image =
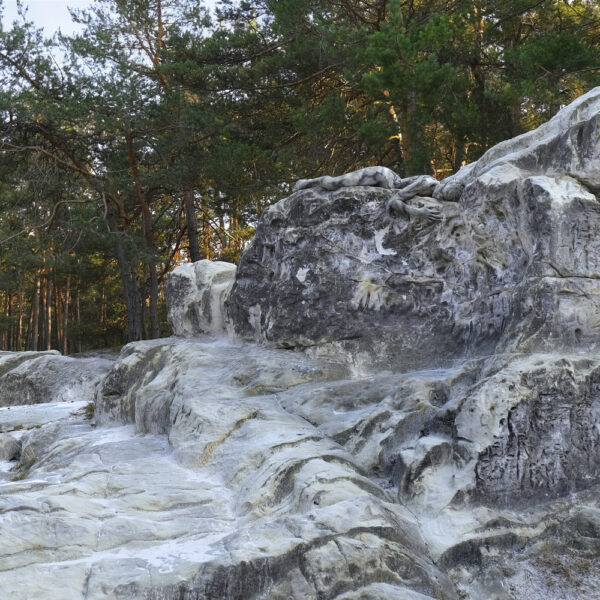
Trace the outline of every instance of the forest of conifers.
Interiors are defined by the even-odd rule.
[[[198,0],[95,0],[89,8],[72,14],[82,33],[46,39],[25,15],[0,33],[0,350],[56,349],[69,353],[169,334],[162,292],[168,272],[179,263],[204,258],[235,261],[252,233],[259,213],[285,195],[298,178],[340,173],[374,164],[386,165],[402,175],[430,173],[441,179],[474,160],[493,144],[538,126],[565,104],[600,83],[600,0],[224,0],[211,12]]]

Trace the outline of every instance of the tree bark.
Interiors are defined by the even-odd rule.
[[[41,280],[40,274],[37,270],[35,284],[35,289],[32,304],[31,334],[31,350],[36,351],[38,350],[39,334],[39,322],[40,302]]]
[[[201,260],[202,257],[200,251],[198,237],[196,213],[194,203],[194,194],[193,190],[187,190],[183,192],[184,205],[186,216],[186,221],[189,244],[189,253],[191,262],[195,262]]]
[[[122,233],[117,226],[116,217],[111,207],[108,208],[106,217],[109,230],[115,235],[115,241],[117,260],[119,267],[123,289],[123,293],[127,311],[128,333],[128,340],[129,342],[142,340],[143,334],[141,307],[141,300],[135,271],[128,256],[122,240]]]
[[[0,346],[4,351],[8,349],[8,343],[9,336],[8,329],[2,330]],[[3,301],[3,312],[5,316],[8,316],[8,292],[5,291]]]
[[[56,330],[57,349],[61,350],[63,346],[63,333],[62,300],[62,290],[56,281],[54,287],[55,292],[54,295]]]
[[[43,345],[46,350],[50,350],[52,346],[52,306],[53,282],[50,277],[46,276],[44,284],[44,301],[43,305],[44,339]]]
[[[151,212],[141,184],[139,171],[133,145],[133,137],[131,133],[126,133],[126,138],[130,167],[134,182],[135,189],[142,212],[144,237],[148,251],[151,255],[155,255],[153,225]],[[150,287],[150,300],[149,304],[150,324],[150,334],[151,338],[156,338],[160,337],[158,312],[158,278],[156,266],[154,262],[149,262],[148,267]]]
[[[70,295],[71,277],[70,273],[67,277],[67,281],[65,293],[64,309],[63,318],[63,344],[62,353],[67,356],[68,352],[68,333],[69,317]]]
[[[18,340],[15,346],[15,350],[20,351],[23,349],[23,328],[24,306],[24,293],[20,291],[19,298],[19,308],[18,331]]]
[[[77,352],[80,353],[82,352],[81,329],[81,325],[80,302],[80,291],[78,288],[76,299],[76,313],[77,335]]]
[[[9,295],[8,310],[8,315],[10,319],[9,336],[9,341],[8,350],[14,351],[16,345],[15,342],[15,328],[14,323],[12,319],[13,309],[13,296],[12,291]]]

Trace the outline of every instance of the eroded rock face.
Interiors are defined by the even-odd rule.
[[[600,592],[595,574],[600,567],[600,539],[598,526],[600,479],[597,467],[600,424],[597,385],[600,361],[596,355],[535,354],[526,356],[505,355],[469,361],[455,368],[397,374],[384,373],[365,378],[311,383],[279,394],[279,405],[307,419],[350,452],[373,481],[397,494],[398,501],[415,515],[430,555],[452,578],[460,597],[472,599],[489,598],[500,600],[579,598],[581,588],[592,594]]]
[[[93,358],[74,358],[62,356],[58,351],[49,351],[45,352],[0,352],[0,407],[53,402],[66,402],[84,400],[93,401],[96,384],[109,370],[113,363],[111,359]]]
[[[280,347],[308,348],[312,351],[346,353],[351,361],[372,366],[405,369],[447,365],[457,358],[485,355],[502,351],[550,351],[556,349],[595,348],[599,338],[600,206],[595,194],[599,184],[596,158],[600,153],[600,91],[594,90],[568,107],[540,129],[500,145],[444,183],[435,192],[444,221],[436,225],[393,218],[385,209],[392,192],[375,188],[345,188],[331,193],[303,189],[268,209],[262,217],[254,239],[243,255],[227,307],[235,330],[245,338],[264,341]]]
[[[110,427],[91,428],[81,415],[29,429],[26,444],[36,447],[36,461],[27,467],[27,478],[6,485],[0,513],[0,548],[3,590],[15,598],[81,598],[148,599],[175,600],[184,597],[212,600],[358,598],[456,599],[452,584],[430,558],[413,515],[396,502],[395,495],[369,478],[355,457],[316,426],[278,403],[279,394],[345,375],[337,364],[315,363],[303,355],[232,342],[197,339],[159,340],[128,345],[97,397],[97,416]],[[113,412],[116,383],[131,409]],[[22,524],[18,540],[13,539],[15,518]]]
[[[0,508],[0,551],[3,588],[15,598],[63,599],[67,580],[69,598],[178,599],[182,597],[238,600],[403,598],[472,599],[577,598],[580,589],[597,590],[596,574],[600,564],[600,503],[598,387],[600,379],[600,359],[592,354],[503,355],[478,359],[445,369],[351,377],[343,364],[314,360],[301,353],[230,341],[197,337],[141,342],[127,346],[99,390],[96,405],[97,428],[90,427],[81,403],[0,408],[0,430],[19,441],[23,450],[5,473]],[[554,582],[557,570],[572,574]]]
[[[170,274],[167,282],[166,297],[168,308],[168,318],[173,330],[174,335],[188,337],[204,333],[216,333],[224,330],[226,325],[223,307],[225,301],[229,294],[235,278],[236,266],[230,263],[215,261],[202,260],[195,263],[189,263],[178,267]]]

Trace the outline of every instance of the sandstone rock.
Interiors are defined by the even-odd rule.
[[[452,584],[430,559],[412,514],[395,501],[394,495],[369,479],[350,453],[301,416],[278,405],[278,395],[295,389],[347,375],[337,364],[315,363],[304,355],[221,340],[166,340],[129,344],[97,396],[99,421],[112,426],[93,429],[77,415],[28,431],[26,443],[36,449],[36,460],[24,480],[5,485],[0,505],[0,552],[3,590],[13,598],[105,598],[174,600],[183,597],[213,599],[290,598],[455,599]],[[130,408],[114,411],[117,388]],[[134,420],[136,428],[121,423]]]
[[[85,399],[89,401],[93,399],[97,382],[106,374],[114,362],[107,358],[74,358],[62,356],[58,351],[46,352],[0,352],[0,407],[51,402],[68,402]]]
[[[204,333],[216,333],[224,330],[226,325],[223,307],[225,301],[229,294],[234,281],[236,269],[234,264],[215,261],[202,260],[195,263],[190,263],[179,266],[170,274],[167,282],[166,297],[168,308],[168,318],[173,330],[174,335],[187,337]]]
[[[600,564],[598,529],[600,479],[597,467],[600,425],[597,383],[600,372],[600,361],[595,354],[537,354],[525,356],[501,356],[470,361],[451,369],[373,375],[365,379],[349,379],[303,385],[278,394],[280,403],[286,410],[310,420],[324,434],[342,444],[375,483],[398,494],[398,500],[414,514],[431,557],[454,579],[460,598],[509,600],[530,598],[575,599],[583,588],[593,594],[599,591],[596,575]]]
[[[464,167],[455,175],[446,179],[434,195],[439,198],[456,199],[457,192],[484,175],[487,182],[497,182],[524,179],[533,175],[540,175],[552,178],[571,177],[586,187],[596,191],[600,190],[600,175],[597,166],[600,155],[600,117],[598,113],[598,104],[600,100],[600,88],[595,88],[565,107],[552,119],[535,130],[498,144],[486,152],[480,160]]]
[[[184,596],[220,599],[312,599],[467,598],[576,598],[581,585],[593,592],[599,552],[598,399],[600,360],[592,354],[503,355],[464,362],[454,368],[352,377],[341,364],[314,361],[303,354],[224,340],[170,338],[128,345],[99,390],[96,410],[99,426],[93,429],[77,409],[67,418],[48,404],[55,421],[25,430],[21,440],[35,455],[24,480],[4,484],[0,510],[0,549],[3,588],[17,599],[41,595],[50,600],[65,597],[61,579],[69,580],[69,598],[175,599]],[[0,424],[15,422],[28,407],[0,408]],[[553,571],[567,569],[574,576],[557,579]],[[552,576],[561,595],[548,591]]]
[[[599,340],[600,306],[600,209],[595,193],[600,182],[597,173],[600,91],[594,89],[536,131],[499,145],[441,185],[437,194],[444,221],[436,225],[391,218],[385,208],[391,192],[375,188],[347,188],[329,193],[312,190],[298,191],[267,210],[259,222],[254,239],[242,256],[227,307],[234,330],[244,338],[264,341],[279,347],[309,349],[313,354],[344,353],[356,366],[402,369],[447,366],[455,360],[507,351],[546,351],[596,348]]]
[[[21,445],[19,441],[12,436],[8,434],[0,434],[0,461],[12,461],[18,458],[20,454],[21,449]]]

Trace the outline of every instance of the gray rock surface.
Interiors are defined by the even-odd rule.
[[[172,327],[174,335],[188,337],[204,333],[214,333],[224,330],[226,325],[223,307],[233,285],[235,276],[236,266],[230,263],[216,261],[202,260],[195,263],[188,263],[178,267],[169,275],[166,291],[166,297],[168,308],[168,319]]]
[[[20,456],[21,450],[21,443],[16,439],[12,436],[8,434],[0,434],[0,461],[11,461],[15,460]]]
[[[412,511],[433,561],[449,574],[460,598],[513,600],[546,598],[568,600],[599,595],[600,541],[598,526],[600,481],[597,468],[600,431],[598,384],[600,361],[594,354],[535,354],[500,356],[466,362],[457,368],[397,374],[384,373],[365,378],[312,383],[278,394],[280,404],[289,411],[301,415],[350,452],[372,481],[397,494],[398,502]]]
[[[377,367],[400,369],[447,366],[460,359],[510,351],[526,352],[596,348],[599,337],[600,309],[600,206],[595,194],[598,184],[600,91],[596,89],[564,109],[542,128],[493,148],[482,158],[439,186],[435,203],[445,218],[437,225],[391,217],[385,207],[392,192],[376,188],[345,188],[332,192],[301,190],[268,209],[259,222],[255,238],[241,257],[235,284],[227,303],[234,330],[245,338],[264,341],[281,348],[308,348],[314,353],[345,353],[358,369]]]
[[[166,339],[129,345],[99,391],[96,415],[100,426],[93,428],[80,413],[29,430],[23,442],[36,448],[36,461],[27,467],[26,478],[4,484],[0,504],[0,577],[4,592],[12,598],[160,599],[201,598],[212,599],[341,598],[346,599],[373,598],[456,599],[452,584],[430,558],[412,513],[396,501],[395,494],[370,479],[350,452],[299,415],[280,406],[277,395],[344,375],[337,364],[316,363],[302,355],[220,340],[195,338],[191,340]],[[115,410],[115,395],[117,388],[131,408],[126,411]]]
[[[114,361],[108,358],[74,358],[62,356],[58,351],[41,352],[0,352],[0,407],[51,402],[67,402],[85,399],[93,400],[96,384],[108,372]]]
[[[600,359],[592,354],[501,355],[469,361],[453,368],[351,377],[343,364],[311,359],[302,353],[198,336],[189,340],[171,338],[128,345],[97,393],[95,424],[85,417],[85,403],[44,405],[46,421],[39,405],[0,408],[0,429],[21,440],[23,449],[18,463],[0,463],[6,483],[0,485],[0,577],[2,590],[16,599],[101,599],[321,599],[453,598],[519,600],[527,598],[576,599],[582,588],[597,594],[600,562],[600,512],[598,387],[600,379]]]

